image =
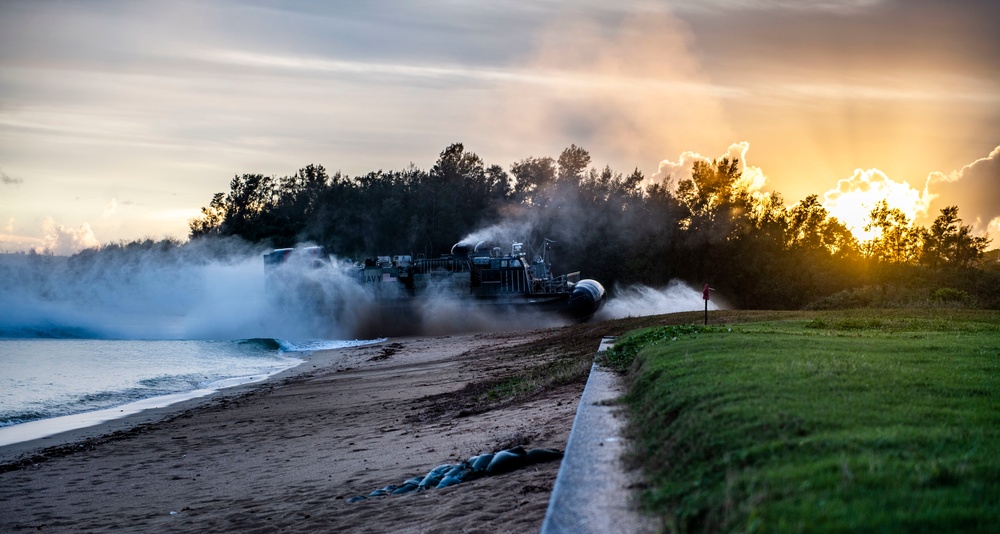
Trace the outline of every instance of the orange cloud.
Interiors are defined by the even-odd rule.
[[[932,172],[928,177],[928,187],[933,189],[934,195],[933,206],[935,211],[950,205],[958,205],[960,216],[966,224],[970,224],[977,233],[989,233],[994,238],[1000,234],[1000,146],[997,146],[990,154],[946,175],[940,172]]]
[[[713,158],[707,157],[693,151],[685,151],[680,154],[678,161],[662,160],[659,165],[658,171],[650,178],[650,182],[658,182],[669,181],[666,186],[671,189],[675,188],[677,183],[691,178],[693,166],[696,161],[712,162]],[[760,192],[768,180],[759,167],[747,165],[747,153],[751,145],[746,141],[740,141],[729,146],[725,153],[713,159],[720,159],[724,158],[739,160],[738,168],[742,177],[742,185],[746,186],[749,191],[756,193]]]
[[[920,215],[925,215],[932,197],[926,188],[922,191],[915,188],[905,181],[897,182],[878,169],[856,169],[851,177],[839,180],[837,187],[826,192],[822,204],[831,214],[845,224],[860,241],[867,241],[874,237],[873,232],[867,232],[863,229],[869,221],[871,210],[884,199],[890,207],[900,209],[912,222]]]

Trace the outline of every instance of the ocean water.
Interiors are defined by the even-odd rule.
[[[225,341],[205,340],[107,340],[85,339],[0,339],[0,446],[42,437],[66,430],[88,426],[141,411],[209,394],[222,388],[259,381],[302,363],[304,352],[355,345],[366,341],[317,340],[299,344],[266,339]]]
[[[353,309],[336,273],[302,272],[302,279],[317,278],[308,288],[308,299],[288,298],[279,307],[265,292],[261,250],[221,250],[197,244],[182,248],[122,250],[117,252],[70,257],[0,254],[0,445],[30,440],[210,393],[224,387],[260,380],[301,363],[304,352],[342,347],[366,341],[351,341],[343,320],[301,302],[315,302],[318,296],[329,302],[343,302],[344,315]]]

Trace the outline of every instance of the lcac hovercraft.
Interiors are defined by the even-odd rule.
[[[507,252],[487,242],[459,243],[453,246],[450,253],[436,258],[406,255],[376,256],[354,264],[346,269],[347,277],[363,288],[375,304],[388,310],[401,310],[413,307],[415,302],[423,303],[438,298],[508,311],[533,310],[556,314],[572,320],[583,321],[591,318],[603,305],[606,299],[605,288],[593,279],[580,279],[580,272],[554,276],[548,258],[551,241],[545,239],[541,254],[529,259],[522,243],[513,243]],[[288,285],[275,283],[276,279],[287,279],[287,266],[294,264],[317,270],[332,264],[322,246],[292,249],[278,249],[264,255],[266,280],[271,288]]]

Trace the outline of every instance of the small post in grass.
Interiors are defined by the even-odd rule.
[[[710,292],[714,288],[710,288],[709,284],[705,283],[703,290],[703,299],[705,302],[705,308],[704,323],[707,327],[708,321],[708,304],[710,297]]]

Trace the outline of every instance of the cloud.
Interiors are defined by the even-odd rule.
[[[710,163],[714,160],[693,151],[685,151],[680,154],[677,162],[666,160],[661,161],[657,173],[650,178],[650,182],[661,182],[668,181],[667,186],[670,190],[674,190],[679,182],[690,179],[695,161]],[[767,180],[761,168],[747,164],[747,153],[751,147],[748,141],[740,141],[730,145],[725,153],[714,159],[718,160],[723,158],[734,159],[738,161],[738,168],[742,178],[742,183],[750,192],[757,193],[761,191]]]
[[[17,235],[18,226],[15,217],[9,217],[6,224],[0,228],[0,252],[4,253],[14,251],[27,251],[40,244],[42,240],[36,237]]]
[[[983,233],[988,229],[995,238],[1000,228],[1000,146],[996,146],[990,154],[946,175],[940,172],[933,172],[927,177],[928,188],[932,189],[934,194],[933,207],[936,212],[947,206],[954,205],[959,206],[959,215],[966,224],[971,224],[976,232]]]
[[[85,222],[75,229],[59,224],[51,217],[43,219],[43,233],[42,244],[33,249],[37,252],[50,252],[57,255],[71,255],[84,249],[100,247],[100,243],[94,234],[89,224]]]
[[[112,198],[109,203],[105,207],[101,217],[108,218],[113,216],[116,212],[118,207],[118,203],[116,198]]]
[[[1,170],[0,171],[0,183],[7,185],[19,185],[23,183],[23,179],[11,177]]]
[[[983,154],[964,152],[973,140],[994,139],[1000,120],[997,85],[1000,45],[994,29],[1000,2],[980,0],[946,3],[935,0],[663,0],[507,2],[242,2],[230,0],[165,4],[113,0],[94,3],[8,2],[0,20],[0,93],[5,97],[0,132],[6,140],[4,162],[11,170],[33,168],[27,184],[73,197],[107,190],[130,195],[147,209],[129,211],[121,200],[111,219],[89,219],[103,238],[134,238],[135,217],[179,206],[200,207],[237,172],[281,175],[313,161],[354,176],[378,168],[429,167],[442,148],[458,140],[488,161],[505,165],[528,156],[553,156],[573,142],[590,150],[595,163],[626,172],[637,166],[648,175],[662,157],[690,151],[709,155],[738,138],[754,143],[754,161],[768,170],[770,186],[795,196],[822,191],[857,167],[878,167],[893,176],[924,177],[929,169],[955,169]],[[44,203],[17,202],[10,214],[25,222],[55,212],[68,225],[93,217],[56,198]],[[186,236],[185,220],[163,221],[141,230]],[[27,190],[20,179],[0,174],[0,191]],[[133,191],[129,168],[144,168],[144,191]],[[163,190],[186,196],[167,207]],[[72,175],[75,180],[56,185],[55,177]]]
[[[986,236],[990,238],[995,249],[998,243],[994,240],[1000,235],[1000,217],[997,217],[991,220],[985,232]]]
[[[872,168],[867,170],[856,169],[851,177],[839,180],[836,187],[826,192],[823,196],[822,205],[835,217],[845,224],[859,240],[866,241],[874,237],[874,232],[866,232],[862,229],[870,222],[870,213],[880,201],[885,200],[890,208],[896,208],[903,212],[911,222],[916,220],[918,216],[926,215],[932,196],[927,189],[919,190],[904,181],[898,182],[890,178],[881,170]]]
[[[930,81],[946,78],[951,74],[962,76],[973,72],[990,80],[1000,63],[1000,40],[996,39],[994,22],[1000,14],[1000,3],[988,0],[943,3],[938,0],[817,1],[813,2],[774,0],[708,0],[677,8],[701,38],[699,44],[716,68],[736,68],[736,75],[747,75],[762,80],[806,71],[839,70],[841,75],[830,80],[849,80],[844,71],[860,75],[854,79],[872,81],[889,78],[900,73],[931,72]]]
[[[491,131],[502,125],[501,133],[521,146],[537,146],[535,154],[555,151],[572,143],[587,147],[598,147],[615,158],[615,166],[634,166],[659,155],[694,146],[717,145],[733,137],[720,101],[731,96],[732,90],[715,84],[703,74],[692,48],[692,35],[685,23],[663,9],[612,14],[581,10],[564,13],[538,34],[534,50],[510,66],[521,77],[504,85],[499,106],[485,106],[481,127]]]
[[[751,12],[755,11],[772,12],[778,11],[832,13],[854,13],[864,8],[873,6],[884,2],[886,0],[702,0],[695,2],[675,0],[671,3],[676,5],[678,9],[707,12],[716,12],[728,10],[736,10],[744,12]]]
[[[0,234],[0,252],[4,253],[15,252],[24,252],[30,250],[37,250],[36,247],[43,241],[39,238],[1,233]]]

